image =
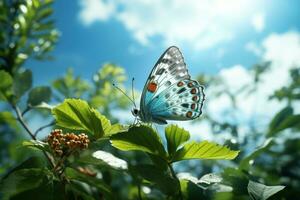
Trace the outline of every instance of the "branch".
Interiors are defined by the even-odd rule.
[[[17,116],[17,119],[23,127],[33,140],[37,140],[35,135],[33,134],[24,120],[24,117],[23,119],[22,114],[20,110],[16,105],[12,105],[12,107],[15,112]],[[52,168],[54,168],[54,165],[51,159],[47,153],[44,150],[42,151],[44,155],[48,161]]]
[[[45,125],[40,127],[41,128],[38,128],[34,133],[35,138],[39,132],[48,127],[55,125],[55,121],[54,120],[48,124]]]
[[[21,113],[21,116],[24,116],[27,112],[31,110],[31,107],[29,106],[27,106],[25,110]]]

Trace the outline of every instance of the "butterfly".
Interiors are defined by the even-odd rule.
[[[192,80],[190,76],[182,54],[177,46],[171,46],[162,54],[153,68],[145,84],[140,101],[140,110],[134,108],[131,113],[141,121],[147,123],[167,124],[167,120],[180,120],[178,121],[192,120],[197,118],[201,115],[204,99],[205,101],[204,87],[195,80]]]

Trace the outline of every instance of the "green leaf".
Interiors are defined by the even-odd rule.
[[[127,170],[128,169],[128,165],[126,161],[116,157],[110,153],[104,151],[98,150],[92,154],[93,157],[100,160],[105,163],[111,167],[115,169],[123,170]]]
[[[32,89],[29,94],[27,102],[29,106],[35,106],[39,105],[44,102],[49,102],[51,97],[51,91],[50,87],[43,86],[39,86]]]
[[[238,155],[239,151],[234,151],[224,146],[221,146],[217,144],[211,142],[205,141],[199,143],[195,142],[190,142],[184,145],[183,148],[179,149],[174,156],[172,161],[174,162],[182,160],[195,159],[233,159]]]
[[[52,110],[52,114],[53,114],[57,124],[59,126],[70,129],[86,131],[92,134],[96,139],[100,138],[104,135],[106,131],[110,130],[111,126],[110,121],[107,119],[96,110],[90,107],[87,102],[79,99],[66,99],[63,103],[57,106]]]
[[[144,179],[151,182],[155,186],[159,188],[164,193],[169,195],[173,195],[178,192],[179,188],[179,186],[178,181],[169,175],[170,174],[153,165],[147,164],[140,164],[136,166],[132,166],[131,169],[132,171],[140,176]]]
[[[209,193],[208,192],[202,189],[196,184],[195,183],[188,180],[180,180],[180,184],[182,193],[183,199],[191,200],[198,199],[204,199],[202,200],[211,199],[207,193]]]
[[[102,181],[104,180],[98,179],[99,178],[89,176],[78,171],[72,168],[67,168],[65,172],[66,175],[68,179],[73,180],[81,181],[84,182],[93,187],[95,187],[102,192],[108,197],[112,198],[112,192],[110,188]]]
[[[50,149],[48,143],[43,142],[38,140],[26,140],[22,142],[22,146],[31,148],[40,150],[50,152],[52,151]]]
[[[180,145],[189,140],[190,136],[189,132],[185,130],[182,128],[180,128],[176,125],[170,125],[165,128],[165,136],[167,140],[167,144],[169,155],[172,156],[176,151]]]
[[[42,184],[45,177],[51,175],[50,171],[46,169],[37,168],[33,168],[31,169],[23,169],[16,171],[15,172],[11,174],[6,178],[1,181],[0,194],[4,195],[3,196],[3,199],[9,199],[13,196],[19,193],[36,188]]]
[[[239,169],[243,170],[248,171],[249,168],[251,164],[251,162],[261,154],[271,147],[274,144],[273,139],[274,138],[270,138],[266,140],[262,146],[257,149],[249,155],[242,159],[242,160],[239,165]]]
[[[130,126],[126,126],[119,124],[114,124],[112,125],[105,130],[105,136],[108,136],[109,137],[117,133],[125,132],[128,131],[129,127]]]
[[[180,180],[187,180],[191,182],[192,182],[197,185],[203,189],[208,189],[208,188],[213,186],[221,182],[222,180],[222,179],[219,175],[211,173],[207,174],[206,174],[199,179],[198,178],[191,175],[190,173],[183,172],[178,174],[177,175]]]
[[[13,80],[9,73],[3,70],[0,70],[0,78],[1,82],[0,87],[0,100],[10,101],[13,94],[12,90]]]
[[[276,114],[272,120],[269,125],[269,129],[268,136],[272,136],[273,135],[283,129],[278,127],[285,121],[285,119],[293,114],[293,108],[290,106],[288,106],[284,108],[281,111]]]
[[[161,157],[165,158],[166,157],[166,153],[159,137],[155,131],[150,127],[146,126],[141,126],[139,127],[134,127],[130,128],[127,132],[117,133],[119,134],[112,135],[110,140],[113,146],[121,150],[126,151],[134,150],[147,152],[148,153],[158,155]]]
[[[274,136],[281,131],[285,130],[283,129],[294,128],[298,128],[299,130],[300,126],[300,114],[296,115],[291,115],[286,117],[281,123],[277,125],[276,129],[275,129],[272,131],[268,133],[268,137],[273,136]]]
[[[14,78],[13,89],[14,93],[18,99],[19,98],[22,97],[26,91],[27,91],[31,88],[32,84],[32,74],[31,70],[28,69],[20,73],[16,73]]]
[[[267,186],[260,183],[255,182],[251,181],[250,180],[247,189],[248,187],[248,192],[252,200],[265,200],[269,198],[269,197],[282,190],[286,187],[284,186]]]

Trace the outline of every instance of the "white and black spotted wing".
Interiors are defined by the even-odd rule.
[[[201,115],[204,98],[203,86],[201,86],[196,80],[191,80],[183,57],[178,47],[172,46],[165,51],[156,63],[149,76],[144,87],[140,104],[140,112],[139,114],[142,121],[147,122],[153,122],[161,124],[167,123],[166,120],[189,120],[197,118]]]

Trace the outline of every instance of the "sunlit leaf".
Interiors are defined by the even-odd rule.
[[[133,127],[128,130],[128,132],[124,132],[112,135],[110,140],[113,146],[121,150],[127,151],[132,150],[143,151],[152,154],[158,155],[162,157],[166,157],[166,153],[159,137],[155,131],[150,127],[146,126],[141,126],[139,127]]]
[[[183,148],[179,149],[174,156],[172,161],[174,162],[182,160],[195,159],[233,159],[238,155],[239,151],[230,150],[230,149],[224,146],[219,145],[215,143],[206,141],[204,141],[199,143],[195,142],[190,142],[184,145]]]
[[[128,131],[129,127],[124,125],[118,124],[114,124],[112,125],[105,130],[105,136],[110,136],[117,133],[124,132]]]
[[[223,180],[222,179],[219,175],[211,173],[203,175],[199,180],[198,183],[207,183],[205,184],[219,183]]]
[[[110,166],[116,169],[125,170],[129,169],[128,168],[128,166],[127,162],[121,159],[116,157],[110,153],[104,151],[98,150],[92,154],[92,156],[106,163]]]
[[[165,128],[165,134],[167,141],[167,145],[169,154],[172,155],[174,154],[180,145],[189,140],[190,136],[189,132],[185,130],[182,128],[180,128],[176,125],[170,125]]]
[[[66,99],[63,103],[55,107],[52,112],[56,120],[57,125],[66,128],[70,129],[86,131],[92,134],[96,139],[101,137],[104,135],[105,131],[109,129],[111,125],[108,119],[107,119],[96,110],[90,107],[85,101],[78,99]]]
[[[27,70],[29,69],[26,70],[22,72],[18,73],[15,74],[13,86],[14,94],[19,98],[24,95],[24,93],[30,89],[32,85],[32,74],[31,70]]]
[[[30,90],[27,102],[30,106],[36,106],[43,103],[44,102],[49,102],[51,97],[51,91],[50,87],[44,86],[38,86],[40,87],[36,87],[31,90]]]
[[[248,187],[248,192],[252,200],[265,200],[269,198],[271,196],[284,189],[286,187],[284,186],[267,186],[260,183],[255,182],[251,181],[250,180],[247,189]]]
[[[200,179],[191,175],[192,174],[185,172],[184,172],[177,174],[177,175],[180,180],[188,180],[193,183],[198,185],[199,186],[203,189],[206,189],[213,184],[219,183],[223,180],[222,179],[219,175],[211,173],[203,175]]]

